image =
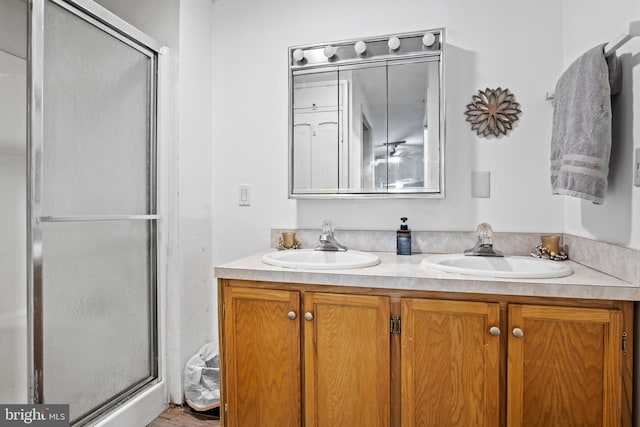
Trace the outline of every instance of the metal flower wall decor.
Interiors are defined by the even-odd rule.
[[[479,90],[479,94],[472,97],[472,103],[467,105],[467,109],[465,113],[467,121],[471,123],[471,129],[477,132],[477,135],[486,137],[491,135],[498,136],[501,134],[506,135],[508,131],[512,129],[513,123],[517,121],[521,112],[519,103],[515,102],[514,95],[509,90],[498,87],[497,89],[485,89],[485,91]]]

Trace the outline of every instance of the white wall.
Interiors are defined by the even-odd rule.
[[[175,50],[177,49],[179,40],[179,14],[180,0],[164,0],[160,1],[146,0],[137,0],[133,2],[129,0],[93,0],[127,22],[150,36],[163,45]]]
[[[640,39],[635,38],[619,49],[617,53],[622,65],[622,92],[612,98],[613,126],[613,136],[608,189],[603,205],[595,205],[589,202],[569,197],[565,197],[565,232],[633,248],[640,249],[640,188],[633,186],[633,169],[634,149],[640,147],[640,114]],[[605,43],[628,31],[630,21],[640,20],[640,4],[635,0],[614,0],[606,2],[595,0],[564,0],[563,27],[563,66],[567,67],[580,55],[591,47],[601,43]]]
[[[208,341],[217,341],[217,294],[213,279],[212,230],[212,143],[211,106],[212,102],[211,87],[212,60],[211,55],[211,0],[182,0],[180,4],[180,67],[179,90],[179,158],[180,180],[180,244],[182,276],[181,321],[181,362],[182,372],[187,361]]]
[[[322,2],[234,0],[218,0],[213,3],[214,113],[214,224],[214,262],[218,264],[268,247],[270,227],[319,228],[323,218],[331,218],[338,229],[396,229],[401,216],[408,216],[411,228],[418,230],[473,230],[479,222],[488,221],[499,231],[525,231],[560,232],[563,226],[563,199],[550,194],[549,159],[552,107],[544,98],[547,91],[552,91],[563,65],[561,3],[551,0],[535,2],[487,1],[405,0],[397,2],[374,0],[366,2],[332,0]],[[445,27],[447,43],[446,82],[446,200],[287,200],[287,46],[433,28]],[[511,89],[522,108],[523,114],[515,129],[506,137],[487,140],[473,134],[462,112],[479,89],[499,87]],[[491,199],[474,199],[470,196],[472,170],[491,170]],[[239,208],[237,201],[238,184],[252,185],[252,206]]]

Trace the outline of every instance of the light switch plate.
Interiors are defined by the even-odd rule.
[[[250,186],[248,185],[239,185],[238,188],[239,206],[250,206],[251,204],[251,197]]]
[[[471,176],[472,198],[490,198],[490,171],[471,171]]]

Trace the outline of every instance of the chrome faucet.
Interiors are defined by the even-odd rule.
[[[502,252],[493,249],[492,235],[493,233],[492,227],[487,223],[482,223],[478,225],[477,230],[478,239],[475,245],[471,248],[464,251],[464,254],[469,256],[504,257]]]
[[[338,243],[335,239],[333,235],[334,227],[331,221],[325,220],[322,225],[321,234],[319,237],[320,244],[315,247],[315,251],[340,251],[342,252],[347,251],[347,247]]]

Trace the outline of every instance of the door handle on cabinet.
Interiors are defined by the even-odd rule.
[[[524,333],[522,329],[518,328],[514,328],[512,331],[513,336],[517,338],[522,338],[524,335]]]
[[[492,336],[499,336],[501,333],[500,329],[496,326],[492,326],[489,330],[489,334]]]
[[[305,320],[309,321],[313,320],[314,317],[312,313],[310,312],[306,312],[304,316]]]
[[[292,311],[288,312],[288,318],[291,320],[295,320],[297,317],[297,315],[295,311]]]

